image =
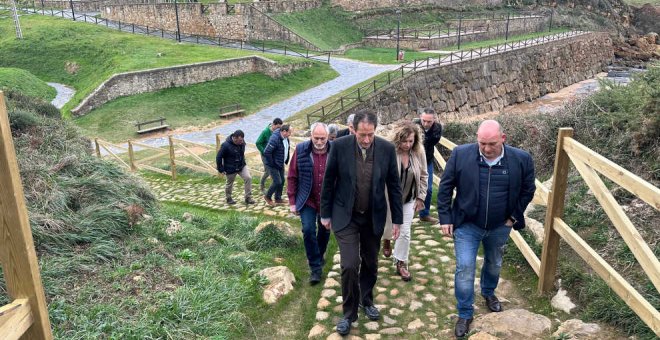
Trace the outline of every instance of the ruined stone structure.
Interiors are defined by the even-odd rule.
[[[367,107],[379,111],[379,121],[385,124],[416,115],[419,108],[432,107],[441,115],[450,114],[461,116],[469,116],[499,110],[506,106],[535,99],[580,81],[591,78],[603,70],[613,59],[612,41],[607,33],[590,33],[584,35],[506,52],[421,71],[375,94],[364,102],[345,113],[347,115]]]
[[[182,33],[220,37],[227,39],[268,41],[270,40],[291,42],[312,49],[317,49],[314,45],[269,17],[266,13],[286,13],[302,11],[320,7],[322,3],[321,0],[304,1],[256,2],[231,5],[224,3],[214,3],[206,5],[199,3],[181,3],[176,5],[172,3],[114,5],[103,7],[102,16],[107,19],[173,31],[176,31],[176,10],[178,10],[179,22],[179,27]]]
[[[459,0],[358,0],[331,0],[331,4],[342,7],[344,9],[350,11],[360,11],[381,8],[390,8],[414,6],[434,6],[452,8],[456,7],[479,6],[498,6],[502,4],[503,0],[467,0],[463,1]]]
[[[272,77],[277,77],[301,68],[310,66],[312,62],[304,61],[298,63],[282,65],[268,59],[257,56],[250,56],[241,58],[199,63],[116,74],[104,82],[92,93],[82,101],[80,105],[71,111],[74,115],[83,115],[111,100],[120,97],[155,91],[167,88],[185,86],[223,78],[232,77],[248,73],[260,72]]]
[[[416,30],[404,30],[400,32],[399,45],[402,49],[421,50],[432,50],[457,44],[458,40],[458,23],[454,22],[446,28],[438,27],[436,31],[428,30],[421,30],[421,34]],[[467,19],[461,21],[461,43],[486,40],[505,37],[507,29],[507,17],[494,19]],[[509,36],[519,34],[542,31],[548,28],[548,17],[534,15],[509,18],[508,30]],[[396,35],[396,30],[391,30],[384,36],[370,36],[363,39],[363,46],[395,48],[397,44]]]

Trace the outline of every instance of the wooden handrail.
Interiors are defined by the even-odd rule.
[[[0,308],[0,335],[2,335],[2,339],[7,340],[19,339],[34,322],[32,313],[28,299],[18,299]]]

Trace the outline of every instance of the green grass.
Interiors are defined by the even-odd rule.
[[[437,58],[438,54],[434,53],[418,52],[417,51],[405,50],[405,60],[396,62],[396,48],[379,48],[365,47],[363,48],[356,48],[348,50],[344,55],[344,57],[351,59],[363,61],[376,64],[386,64],[409,63],[416,59]]]
[[[326,65],[315,64],[310,67],[302,69],[275,79],[259,73],[254,73],[178,88],[172,88],[154,92],[116,99],[89,113],[75,120],[88,136],[98,137],[112,141],[120,141],[136,137],[136,129],[133,125],[135,121],[150,120],[161,116],[167,119],[167,123],[173,128],[193,126],[204,126],[219,120],[218,107],[239,102],[248,115],[263,107],[282,100],[306,89],[336,77],[336,72]]]
[[[0,67],[0,89],[7,89],[20,92],[27,96],[39,98],[50,101],[56,97],[56,90],[29,72],[21,69],[13,68],[6,68]]]
[[[0,65],[24,69],[45,81],[64,83],[75,88],[77,92],[73,99],[62,109],[65,115],[100,84],[115,73],[198,62],[232,58],[258,54],[279,62],[295,62],[300,60],[295,58],[230,49],[173,42],[168,40],[120,32],[94,25],[63,19],[35,15],[20,17],[24,40],[15,40],[13,22],[9,16],[0,20]]]
[[[536,32],[526,34],[516,35],[510,36],[507,41],[503,36],[502,38],[479,41],[469,42],[461,44],[461,50],[477,49],[481,47],[485,47],[494,45],[503,44],[506,42],[514,42],[554,34],[570,31],[570,28],[556,28],[550,31]],[[458,45],[452,45],[445,47],[441,48],[441,50],[448,51],[453,51],[458,50]]]
[[[660,0],[625,0],[623,1],[629,5],[632,5],[638,7],[640,7],[646,4],[650,4],[656,6],[660,6]]]
[[[362,33],[359,29],[350,19],[350,14],[335,8],[324,7],[303,12],[273,15],[276,20],[311,42],[316,46],[323,50],[330,50],[339,48],[341,45],[360,41],[362,38]]]

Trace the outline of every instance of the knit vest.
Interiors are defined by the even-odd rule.
[[[490,166],[481,159],[479,163],[479,207],[477,215],[473,222],[478,226],[485,229],[492,229],[503,225],[508,217],[506,212],[508,203],[509,181],[509,174],[508,167],[504,158],[497,164]]]

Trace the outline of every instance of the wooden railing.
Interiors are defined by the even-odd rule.
[[[532,203],[547,206],[544,228],[545,235],[541,260],[517,231],[510,234],[512,239],[539,278],[538,292],[543,293],[553,290],[559,252],[559,239],[563,239],[607,284],[651,329],[656,335],[660,336],[660,313],[629,283],[619,274],[562,219],[569,171],[569,161],[573,163],[621,236],[626,243],[657,290],[660,291],[660,262],[615,199],[598,174],[599,173],[638,197],[656,209],[660,211],[660,189],[647,182],[576,141],[572,138],[573,129],[564,128],[559,131],[553,177],[552,189],[548,190],[539,180],[535,181],[537,189]],[[439,145],[451,150],[457,145],[443,137]],[[435,157],[443,170],[447,162],[436,149]],[[439,183],[440,179],[434,175],[434,182]]]
[[[15,151],[3,93],[0,90],[0,264],[2,268],[8,294],[12,302],[7,305],[0,307],[0,339],[18,339],[22,337],[28,339],[53,339],[48,317],[48,313],[35,250]]]

